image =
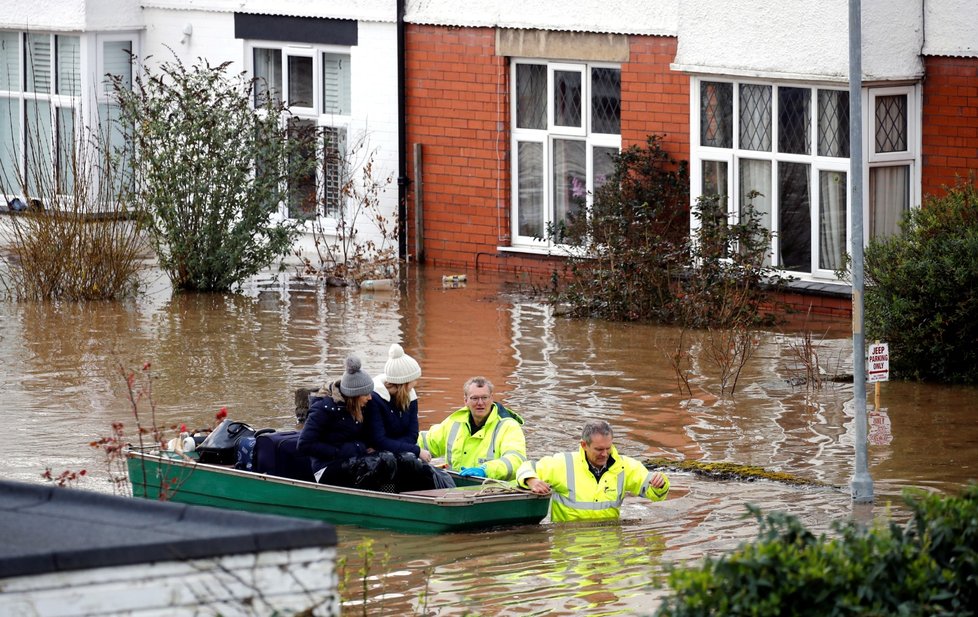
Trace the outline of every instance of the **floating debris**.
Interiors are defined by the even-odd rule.
[[[646,468],[690,472],[702,477],[717,480],[727,480],[752,481],[761,479],[774,481],[792,485],[819,486],[830,486],[825,483],[782,472],[772,471],[759,467],[726,462],[711,462],[656,458],[643,460]]]

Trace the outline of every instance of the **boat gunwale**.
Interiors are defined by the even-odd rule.
[[[188,457],[176,457],[140,451],[131,447],[126,450],[126,459],[142,459],[149,460],[158,465],[172,465],[186,469],[195,470],[199,468],[209,473],[237,476],[247,479],[285,485],[290,485],[298,489],[331,493],[337,493],[395,502],[407,502],[443,506],[459,507],[485,503],[513,501],[522,501],[528,499],[549,499],[549,496],[539,495],[514,486],[504,489],[500,481],[486,481],[479,487],[472,487],[472,491],[449,492],[442,495],[420,494],[428,491],[392,493],[338,486],[294,479],[237,469],[228,466],[203,463]]]

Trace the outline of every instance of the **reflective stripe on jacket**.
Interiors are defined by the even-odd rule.
[[[485,466],[487,477],[504,480],[512,480],[518,467],[526,460],[525,438],[522,429],[523,419],[517,414],[495,402],[482,427],[473,434],[469,422],[470,412],[467,406],[455,411],[445,420],[420,433],[418,443],[420,447],[428,450],[433,457],[444,457],[450,469],[459,470],[464,467]]]
[[[526,488],[526,480],[535,477],[549,484],[552,490],[551,505],[551,521],[556,522],[587,520],[618,519],[626,492],[645,497],[654,501],[664,500],[669,490],[669,481],[665,474],[661,474],[666,481],[662,489],[655,489],[651,484],[652,472],[636,459],[620,455],[613,446],[611,452],[612,463],[598,482],[590,470],[582,446],[577,453],[562,453],[545,457],[536,462],[528,461],[519,468],[517,475],[517,483]]]

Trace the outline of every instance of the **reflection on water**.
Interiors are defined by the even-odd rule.
[[[108,434],[112,421],[132,422],[119,369],[152,364],[155,414],[160,425],[208,426],[219,408],[226,405],[232,417],[263,427],[293,428],[293,390],[318,383],[337,373],[347,352],[359,352],[369,373],[381,372],[389,344],[399,340],[424,368],[419,388],[423,428],[460,406],[463,380],[481,373],[497,384],[497,397],[525,417],[529,454],[534,457],[574,448],[584,418],[602,415],[617,428],[616,442],[621,453],[757,465],[825,482],[827,488],[795,488],[767,482],[715,482],[673,473],[671,499],[659,504],[627,499],[621,525],[591,527],[550,525],[439,536],[414,536],[341,528],[342,549],[354,574],[359,567],[356,547],[365,537],[375,538],[377,554],[368,595],[370,614],[402,614],[425,608],[439,614],[601,615],[647,613],[664,591],[653,585],[668,565],[720,554],[753,537],[757,526],[744,517],[747,502],[795,514],[818,531],[853,514],[847,488],[853,465],[852,385],[830,382],[815,393],[790,384],[805,373],[797,358],[799,331],[772,331],[759,335],[759,347],[742,374],[735,399],[720,400],[718,374],[695,353],[706,343],[693,335],[692,397],[680,396],[670,358],[679,342],[678,330],[668,327],[555,318],[548,306],[499,294],[506,283],[493,275],[469,273],[465,287],[443,287],[439,271],[414,270],[403,291],[373,293],[303,287],[276,276],[257,282],[242,295],[169,294],[164,285],[135,302],[68,305],[0,305],[0,412],[7,434],[0,456],[4,477],[39,483],[42,470],[91,470],[81,487],[109,492],[110,484],[88,442]],[[897,517],[904,513],[897,496],[905,485],[953,492],[978,474],[978,417],[969,411],[976,389],[885,382],[877,419],[885,434],[873,433],[869,466],[878,498],[874,514],[881,515],[892,500]],[[851,339],[844,333],[816,335],[820,361],[830,375],[851,372]],[[351,609],[361,597],[358,585],[344,592]]]

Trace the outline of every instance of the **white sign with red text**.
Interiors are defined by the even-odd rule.
[[[869,348],[869,352],[867,358],[867,382],[875,382],[888,381],[889,375],[889,364],[888,343],[872,343]]]

